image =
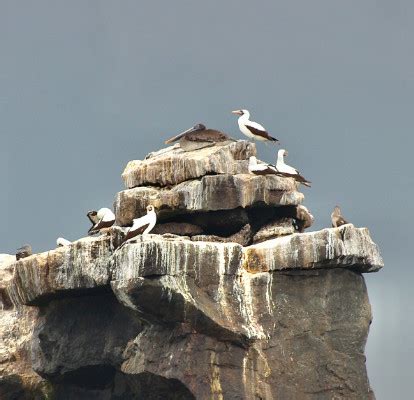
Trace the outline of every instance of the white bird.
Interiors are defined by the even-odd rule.
[[[72,243],[68,240],[64,238],[60,237],[58,239],[57,237],[56,243],[58,247],[61,247],[66,246],[71,244]]]
[[[299,172],[299,171],[292,167],[284,163],[284,157],[288,155],[287,151],[283,149],[278,150],[278,155],[276,164],[276,168],[279,174],[283,176],[290,177],[294,178],[297,182],[301,183],[306,186],[310,187],[311,182],[306,180]]]
[[[93,225],[89,230],[87,234],[94,234],[104,228],[108,228],[112,226],[115,222],[115,216],[113,212],[108,208],[102,208],[97,211],[91,211],[87,213],[88,218],[89,218]]]
[[[133,220],[133,224],[131,228],[127,232],[123,242],[120,247],[121,248],[129,239],[133,238],[142,232],[142,235],[148,234],[154,227],[157,220],[157,218],[154,207],[155,206],[149,205],[146,208],[147,214],[139,218]]]
[[[238,123],[240,131],[249,138],[261,141],[268,141],[277,142],[279,140],[269,135],[269,134],[263,126],[255,122],[249,120],[250,114],[248,110],[244,109],[232,111],[233,114],[240,115],[238,119]]]
[[[258,163],[256,157],[254,156],[250,156],[249,161],[248,169],[250,173],[257,175],[277,174],[278,173],[275,167],[271,165],[264,163]]]

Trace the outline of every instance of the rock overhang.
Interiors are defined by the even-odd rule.
[[[356,228],[352,225],[346,225],[339,228],[331,228],[313,232],[292,234],[245,247],[235,243],[201,242],[182,237],[165,235],[148,235],[137,238],[135,243],[131,243],[119,250],[115,250],[119,233],[95,238],[87,238],[81,239],[69,246],[31,256],[14,263],[14,276],[7,289],[11,299],[17,304],[35,305],[70,293],[107,287],[114,282],[125,282],[132,279],[151,278],[159,276],[188,277],[195,280],[200,287],[218,283],[225,277],[235,277],[254,275],[258,273],[270,273],[280,270],[302,270],[330,268],[348,268],[360,273],[377,271],[384,265],[377,246],[372,240],[366,228]]]
[[[231,175],[227,174],[203,176],[200,180],[185,181],[171,188],[159,188],[142,186],[122,191],[117,194],[114,204],[117,223],[122,226],[130,224],[132,220],[144,214],[147,206],[151,204],[157,209],[160,219],[173,215],[190,213],[225,210],[231,210],[239,207],[246,208],[258,205],[264,205],[276,207],[298,205],[303,201],[304,195],[297,191],[297,184],[293,179],[274,176],[258,176],[246,174]]]

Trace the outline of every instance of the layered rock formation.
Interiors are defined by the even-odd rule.
[[[247,159],[256,152],[253,143],[238,141],[185,152],[177,145],[152,154],[142,161],[130,161],[123,175],[127,189],[116,196],[115,207],[118,226],[102,236],[81,239],[70,245],[6,264],[14,276],[5,283],[4,300],[13,312],[32,312],[25,338],[30,337],[30,353],[25,359],[27,369],[37,380],[34,386],[22,386],[22,393],[46,392],[60,399],[373,399],[366,372],[364,350],[371,318],[371,311],[362,273],[378,271],[384,263],[366,228],[357,228],[351,225],[314,232],[302,233],[312,219],[306,208],[299,207],[303,197],[293,179],[268,176],[252,176],[247,173]],[[152,234],[141,236],[118,249],[131,219],[142,215],[148,203],[157,207],[158,223]]]

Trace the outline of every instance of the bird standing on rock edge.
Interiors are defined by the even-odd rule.
[[[284,163],[284,157],[288,155],[287,151],[283,149],[278,150],[278,155],[276,165],[276,169],[281,176],[290,177],[294,178],[296,181],[308,187],[310,187],[311,182],[306,180],[299,172],[299,171],[292,167]]]
[[[335,207],[331,215],[331,220],[333,229],[334,228],[339,227],[343,225],[350,223],[342,216],[341,211],[339,206],[335,206]]]
[[[269,134],[263,126],[255,122],[249,120],[250,114],[248,110],[244,109],[236,110],[231,113],[241,116],[238,118],[238,123],[240,131],[246,136],[251,139],[268,142],[275,142],[275,143],[279,142],[277,139],[269,135]]]
[[[91,211],[87,213],[88,218],[89,218],[93,225],[88,231],[88,234],[91,235],[98,233],[102,229],[111,227],[115,222],[115,216],[113,212],[108,208],[102,208],[97,211]]]
[[[139,218],[133,220],[133,224],[126,234],[124,240],[118,249],[119,249],[125,245],[129,239],[131,239],[140,234],[144,235],[149,233],[154,227],[157,220],[157,218],[154,207],[155,206],[150,205],[146,206],[147,214]]]

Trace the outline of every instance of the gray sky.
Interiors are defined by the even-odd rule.
[[[236,108],[249,108],[253,119],[261,123],[289,149],[289,163],[300,169],[313,183],[312,189],[305,189],[305,203],[316,217],[315,230],[329,225],[330,210],[337,203],[341,204],[346,217],[359,226],[368,226],[385,259],[386,268],[379,273],[366,276],[374,314],[367,350],[369,376],[378,400],[405,398],[412,393],[412,359],[414,355],[413,276],[408,254],[410,232],[405,221],[406,210],[414,194],[414,176],[409,165],[412,158],[414,114],[414,2],[409,0],[219,1],[75,1],[49,0],[28,1],[2,0],[0,6],[0,180],[3,189],[0,199],[0,252],[11,252],[28,241],[37,252],[53,248],[58,235],[73,240],[85,235],[89,225],[85,215],[86,210],[112,205],[115,193],[123,188],[120,175],[127,161],[144,157],[147,152],[161,147],[164,139],[200,121],[240,139],[235,117],[228,112]],[[274,161],[273,147],[259,144],[259,158]]]

